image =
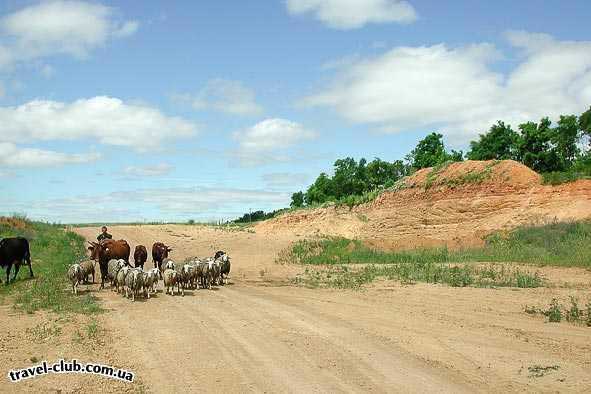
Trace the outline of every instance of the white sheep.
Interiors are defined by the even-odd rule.
[[[163,275],[163,282],[165,290],[165,293],[169,294],[169,289],[171,295],[174,295],[174,287],[177,283],[177,272],[173,269],[168,268],[164,270]]]
[[[125,278],[125,295],[129,298],[130,293],[131,295],[132,301],[135,301],[135,297],[142,291],[143,287],[143,276],[144,272],[138,268],[130,269]]]
[[[115,284],[117,277],[117,275],[120,269],[127,265],[127,263],[122,259],[116,260],[118,259],[111,259],[110,261],[109,259],[107,270],[108,274],[108,278],[111,282],[112,291],[113,290],[115,290]]]
[[[148,298],[150,298],[150,292],[155,293],[160,273],[160,271],[156,268],[154,268],[144,273],[144,281],[143,285],[144,289],[144,295]]]
[[[153,288],[153,292],[156,293],[157,291],[158,283],[161,278],[162,280],[162,275],[161,271],[157,268],[154,268],[150,270],[153,274],[154,275]]]
[[[180,272],[178,273],[177,284],[182,295],[184,296],[184,291],[190,284],[192,280],[195,271],[195,267],[190,264],[184,264],[181,268]]]
[[[175,270],[176,265],[172,259],[168,258],[167,258],[163,260],[162,265],[164,268],[165,269],[170,269]]]
[[[125,280],[131,268],[127,266],[123,266],[123,267],[119,269],[116,275],[115,281],[115,289],[118,293],[125,290]]]

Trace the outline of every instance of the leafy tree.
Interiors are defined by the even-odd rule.
[[[348,157],[334,162],[334,175],[332,179],[333,186],[334,198],[338,200],[349,195],[358,195],[363,193],[366,188],[366,160],[362,158],[358,164],[353,158]]]
[[[267,213],[262,210],[258,210],[254,212],[250,213],[246,213],[241,217],[232,222],[239,223],[247,223],[252,222],[269,219],[274,217],[286,209],[277,209],[279,210],[272,211]]]
[[[580,150],[577,145],[580,138],[579,126],[577,117],[573,115],[567,116],[560,116],[557,126],[551,130],[550,136],[550,140],[553,146],[553,156],[558,160],[550,165],[553,171],[564,171],[571,167],[573,163],[579,154]]]
[[[580,116],[578,121],[579,123],[579,128],[582,132],[584,134],[589,138],[589,148],[591,151],[591,106],[589,109]]]
[[[454,151],[450,154],[446,152],[444,144],[442,140],[443,136],[440,134],[433,132],[420,141],[417,146],[406,158],[414,169],[418,169],[435,166],[443,163],[447,161],[462,161],[462,152],[458,152]]]
[[[292,200],[290,206],[293,208],[299,208],[303,206],[304,204],[304,193],[301,191],[297,192],[292,194]]]
[[[372,162],[368,163],[366,168],[367,180],[367,190],[374,190],[383,187],[390,187],[399,179],[408,174],[408,168],[401,160],[397,160],[391,163],[377,158],[375,158]]]
[[[323,203],[330,200],[334,196],[332,179],[325,173],[321,173],[314,183],[308,188],[305,194],[305,201],[306,205],[311,205],[317,203]]]
[[[457,151],[452,149],[450,155],[449,153],[446,161],[451,161],[456,162],[463,161],[464,156],[463,151]]]
[[[552,153],[550,143],[551,131],[550,127],[551,123],[548,118],[543,118],[539,124],[533,122],[529,122],[519,125],[519,128],[521,133],[518,145],[518,157],[522,163],[538,172],[544,172],[553,171],[553,166],[552,161],[557,159],[554,151]]]
[[[493,125],[486,134],[481,134],[478,141],[470,141],[470,150],[467,154],[468,159],[473,160],[502,160],[511,159],[516,160],[518,155],[518,148],[519,134],[513,130],[510,125],[506,125],[503,121],[498,121],[497,124]]]

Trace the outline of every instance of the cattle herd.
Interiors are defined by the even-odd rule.
[[[101,289],[105,288],[105,283],[109,282],[112,290],[134,300],[137,296],[148,298],[157,291],[158,285],[161,279],[166,294],[179,294],[183,295],[186,289],[211,288],[215,286],[227,284],[228,277],[231,265],[229,256],[224,251],[218,251],[211,257],[186,259],[183,264],[178,264],[167,256],[173,249],[160,242],[154,243],[152,247],[152,257],[154,268],[143,270],[148,257],[146,246],[140,245],[136,246],[134,253],[134,263],[133,268],[129,262],[131,251],[128,243],[124,240],[117,240],[107,239],[100,242],[89,242],[90,260],[83,261],[70,265],[67,274],[71,284],[73,293],[77,294],[79,284],[87,283],[90,275],[95,282],[95,265],[94,261],[98,261],[101,275]]]

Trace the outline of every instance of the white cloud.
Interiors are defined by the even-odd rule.
[[[10,167],[48,167],[59,166],[67,164],[75,164],[86,163],[98,160],[101,155],[97,153],[79,154],[67,154],[53,151],[31,148],[19,148],[15,145],[11,143],[0,143],[0,165]]]
[[[283,119],[277,118],[263,120],[242,132],[238,132],[234,133],[234,137],[240,142],[241,149],[248,151],[255,151],[259,152],[272,151],[279,149],[284,149],[304,141],[312,139],[316,137],[316,133],[305,128],[298,123]]]
[[[501,119],[514,125],[529,120],[538,120],[545,115],[554,118],[561,114],[583,112],[591,101],[591,42],[563,42],[554,40],[551,36],[524,32],[508,32],[507,37],[520,54],[520,62],[514,70],[506,74],[493,71],[490,65],[502,55],[491,44],[479,44],[456,48],[450,48],[443,44],[425,47],[397,47],[377,57],[361,59],[341,68],[338,76],[328,88],[303,100],[303,105],[332,107],[344,117],[354,122],[374,124],[382,130],[391,132],[436,126],[457,142],[462,142],[488,129],[496,120]]]
[[[238,115],[259,115],[263,112],[263,108],[257,103],[254,92],[246,87],[240,82],[221,79],[214,79],[207,82],[206,86],[195,94],[179,94],[173,95],[173,99],[182,102],[189,103],[195,110],[206,110],[211,109],[217,111]]]
[[[174,170],[173,166],[167,163],[160,163],[160,164],[144,166],[128,166],[123,169],[123,174],[128,177],[140,177],[138,178],[147,177],[154,177],[166,175],[170,173]]]
[[[132,35],[139,27],[138,21],[121,21],[116,18],[114,9],[100,4],[80,1],[44,1],[21,9],[0,19],[0,30],[4,36],[3,45],[0,49],[0,67],[12,64],[16,62],[57,54],[65,54],[77,57],[85,57],[92,50],[105,44],[110,39]]]
[[[313,131],[307,129],[298,123],[283,119],[275,118],[264,120],[245,130],[236,132],[232,135],[239,143],[239,148],[236,152],[231,152],[230,156],[237,159],[241,165],[248,166],[262,165],[274,162],[285,162],[292,161],[292,156],[287,150],[292,147],[303,142],[316,138],[317,134]]]
[[[414,22],[417,18],[417,13],[411,4],[407,1],[395,0],[287,0],[286,4],[289,13],[295,15],[311,13],[315,15],[316,19],[321,21],[331,28],[344,30],[359,28],[369,23],[386,23],[390,22],[403,23],[409,23]]]
[[[42,100],[35,100],[16,107],[0,107],[0,141],[18,143],[28,143],[32,141],[71,140],[84,139],[88,141],[111,145],[132,147],[137,150],[161,149],[167,140],[192,136],[195,132],[196,126],[180,118],[166,116],[157,109],[140,104],[130,104],[116,98],[99,96],[88,99],[81,99],[70,103]]]

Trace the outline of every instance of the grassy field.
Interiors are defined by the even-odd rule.
[[[512,267],[511,262],[538,266],[547,265],[591,268],[591,221],[552,224],[522,227],[507,233],[496,233],[487,238],[485,246],[481,248],[452,251],[445,248],[436,248],[405,251],[387,252],[369,248],[360,241],[341,238],[331,238],[299,241],[280,255],[277,262],[310,265],[296,281],[312,286],[324,284],[333,287],[359,287],[381,277],[408,282],[444,283],[453,286],[483,286],[538,287],[543,285],[543,280],[534,268],[525,270]],[[470,263],[488,263],[483,265]]]
[[[93,313],[101,310],[94,296],[88,295],[73,296],[70,291],[70,286],[66,276],[68,266],[74,262],[85,256],[84,239],[75,233],[64,231],[62,226],[30,221],[22,217],[0,217],[0,238],[16,236],[25,236],[30,243],[33,270],[35,275],[35,279],[29,280],[29,267],[22,267],[16,281],[7,286],[4,284],[0,285],[0,299],[12,301],[16,307],[30,313],[42,309],[60,312]],[[2,269],[3,281],[5,280],[5,273]]]

